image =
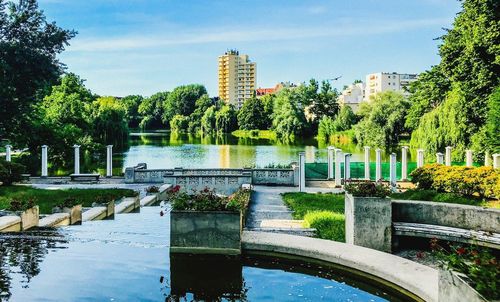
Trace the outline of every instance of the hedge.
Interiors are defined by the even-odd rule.
[[[447,192],[459,194],[465,196],[472,196],[476,195],[483,198],[493,198],[500,199],[500,170],[489,167],[474,167],[452,166],[447,166],[440,164],[429,164],[415,170],[411,174],[412,178],[412,182],[416,184],[418,189],[428,190],[433,189],[439,192]]]

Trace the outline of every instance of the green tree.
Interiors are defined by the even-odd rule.
[[[276,95],[274,94],[267,94],[260,98],[264,107],[264,118],[265,124],[264,129],[268,129],[272,127],[273,112],[274,106],[274,102]]]
[[[142,96],[138,95],[129,95],[120,100],[124,105],[126,109],[126,118],[128,122],[129,128],[137,128],[142,119],[142,116],[140,115],[138,110],[140,105],[144,99]]]
[[[209,107],[210,107],[215,104],[214,103],[209,97],[207,94],[203,94],[195,103],[195,109],[191,115],[189,117],[190,119],[188,128],[188,132],[191,133],[196,133],[201,130],[201,120],[203,116]]]
[[[191,115],[195,109],[197,100],[207,93],[206,89],[203,85],[195,84],[191,84],[177,87],[170,93],[163,104],[163,112],[162,116],[163,122],[168,122],[177,114],[187,116]]]
[[[259,99],[252,97],[254,98],[247,99],[239,111],[237,116],[239,128],[245,130],[266,129],[267,123],[265,115],[265,111],[263,102]]]
[[[170,128],[172,132],[183,132],[187,130],[188,130],[189,121],[189,117],[188,117],[181,115],[175,115],[170,121]]]
[[[302,95],[298,92],[288,89],[283,89],[277,96],[274,103],[273,126],[274,131],[276,132],[277,138],[283,141],[294,140],[295,136],[300,136],[304,133],[308,126],[304,111],[302,108],[301,99]]]
[[[223,105],[220,110],[216,112],[216,128],[219,133],[229,133],[237,129],[237,120],[236,113],[232,105]]]
[[[201,132],[206,134],[214,132],[216,129],[216,106],[212,105],[214,106],[209,107],[204,114],[201,120]]]
[[[329,137],[337,132],[349,130],[356,123],[357,119],[356,115],[353,113],[352,109],[348,106],[342,106],[338,114],[335,118],[330,118],[332,117],[325,116],[320,120],[318,128],[318,138],[326,141]]]
[[[126,118],[127,111],[124,105],[114,97],[101,97],[92,103],[92,115],[93,137],[95,140],[101,144],[111,144],[120,147],[124,146],[127,142],[129,130]]]
[[[386,147],[396,145],[399,141],[401,134],[408,132],[404,126],[406,113],[410,105],[401,93],[390,91],[376,94],[370,102],[363,103],[359,111],[362,118],[360,122],[353,127],[355,131],[356,138],[359,144],[377,147]]]
[[[25,142],[23,136],[30,140],[33,115],[33,105],[42,99],[48,88],[57,82],[65,66],[57,59],[57,55],[63,51],[69,40],[76,35],[75,31],[62,29],[54,23],[48,23],[45,16],[38,6],[36,0],[24,0],[17,3],[0,0],[0,114],[0,139],[7,138],[15,142]]]
[[[142,117],[140,124],[141,129],[159,129],[165,126],[162,120],[163,110],[164,106],[163,104],[166,100],[170,92],[159,92],[145,99],[144,99],[138,108],[138,112]]]

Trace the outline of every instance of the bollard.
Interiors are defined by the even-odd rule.
[[[42,162],[41,173],[41,177],[47,177],[48,175],[48,147],[47,145],[43,145],[42,148],[42,154],[41,158]]]
[[[107,145],[107,152],[106,169],[106,177],[111,178],[113,174],[112,169],[112,151],[113,145]]]
[[[353,155],[349,153],[345,153],[344,156],[344,183],[345,185],[347,181],[350,180],[350,163],[351,155]]]
[[[365,166],[365,170],[364,175],[366,180],[370,180],[370,148],[369,146],[365,146],[364,148],[365,152],[364,161]]]
[[[401,180],[407,181],[406,180],[408,179],[408,161],[407,152],[409,148],[408,146],[403,146],[401,151],[402,153],[402,158],[401,156],[402,161],[401,170]]]
[[[376,175],[375,180],[378,181],[382,180],[382,176],[381,161],[381,149],[376,149]]]
[[[436,153],[436,162],[439,164],[443,164],[444,162],[444,157],[443,153]]]
[[[11,150],[12,146],[11,145],[7,145],[5,146],[6,150],[6,161],[9,162],[11,161]]]
[[[304,191],[305,187],[305,152],[300,152],[299,155],[299,191],[302,192]]]
[[[466,166],[468,167],[472,167],[473,165],[473,151],[471,150],[466,150]]]
[[[396,172],[396,166],[397,164],[396,155],[395,153],[391,153],[390,158],[390,183],[391,189],[394,193],[395,192],[397,183],[396,182],[396,177],[397,179]]]
[[[493,168],[496,169],[500,169],[500,154],[496,153],[498,154],[493,154]]]
[[[448,146],[444,149],[446,150],[445,153],[445,165],[447,166],[451,166],[451,153],[452,147],[450,146]]]
[[[329,146],[327,149],[327,155],[328,173],[328,179],[330,180],[334,179],[334,161],[335,151],[335,147]]]
[[[80,175],[80,145],[76,145],[76,144],[73,146],[74,150],[74,174],[78,175],[79,173]]]
[[[424,150],[422,149],[418,149],[417,152],[417,168],[422,167],[424,164]]]
[[[337,186],[341,186],[341,164],[342,150],[340,149],[336,149],[335,152],[335,185]]]

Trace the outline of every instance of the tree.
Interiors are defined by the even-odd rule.
[[[202,85],[196,84],[191,84],[177,87],[170,93],[163,104],[163,112],[162,116],[163,122],[168,122],[177,114],[187,116],[191,115],[195,109],[196,101],[202,97],[203,95],[207,94],[206,88]]]
[[[332,118],[327,116],[325,116],[320,120],[318,128],[318,138],[323,140],[327,140],[330,136],[338,132],[343,131],[349,130],[356,123],[357,117],[349,106],[343,106],[336,117]]]
[[[254,98],[247,99],[239,111],[237,116],[239,128],[245,130],[266,129],[267,123],[265,119],[265,111],[263,102],[259,99],[252,97]]]
[[[187,130],[188,129],[189,121],[189,117],[188,117],[181,115],[175,115],[170,121],[170,128],[172,132],[182,132]]]
[[[274,101],[276,97],[275,94],[267,94],[260,98],[261,101],[264,107],[264,118],[265,124],[264,129],[268,129],[272,127],[273,112],[274,106]]]
[[[164,105],[163,104],[166,100],[170,92],[159,92],[145,99],[144,99],[138,108],[138,113],[142,115],[142,119],[139,126],[143,129],[158,129],[164,126],[162,119]]]
[[[195,103],[195,109],[191,115],[189,117],[190,119],[188,128],[188,132],[191,133],[195,133],[201,130],[201,120],[203,116],[209,107],[210,107],[215,104],[214,103],[209,97],[207,94],[203,94]]]
[[[126,116],[126,107],[114,97],[101,97],[92,103],[92,114],[93,138],[99,143],[103,145],[111,144],[120,147],[125,145],[127,141],[129,131]]]
[[[485,125],[481,128],[480,132],[473,136],[472,140],[473,142],[472,149],[480,151],[487,151],[491,154],[500,153],[500,90],[500,86],[495,89],[495,90],[490,96],[488,100],[488,108],[486,121]]]
[[[322,81],[320,88],[316,80],[311,79],[309,85],[302,86],[300,90],[302,93],[302,99],[301,103],[308,108],[308,111],[311,116],[311,120],[316,124],[325,116],[329,116],[331,117],[336,116],[339,110],[339,106],[337,102],[339,94],[337,90],[332,88],[328,81]]]
[[[273,125],[273,129],[276,133],[278,139],[286,141],[290,140],[294,140],[295,137],[302,135],[308,126],[304,111],[301,106],[301,94],[289,89],[283,89],[277,96],[274,103]]]
[[[370,102],[362,104],[359,111],[362,118],[360,122],[354,127],[356,138],[359,144],[377,147],[384,147],[396,145],[399,141],[401,134],[406,133],[407,129],[404,126],[406,113],[410,105],[401,93],[390,91],[386,91],[375,95]]]
[[[54,23],[48,23],[43,13],[38,7],[36,0],[26,0],[16,3],[0,0],[0,131],[0,138],[6,138],[16,141],[23,136],[27,136],[28,140],[31,135],[32,111],[32,106],[41,100],[46,91],[51,85],[56,83],[63,71],[65,66],[57,59],[57,55],[61,53],[68,44],[68,41],[76,35],[75,31],[62,29]]]
[[[140,105],[144,99],[142,96],[138,95],[129,95],[120,100],[123,104],[126,110],[126,118],[128,122],[129,128],[135,128],[139,127],[139,123],[140,123],[142,118],[138,110]]]
[[[204,114],[201,120],[201,129],[202,133],[210,133],[215,131],[216,129],[216,108],[213,104],[213,106],[209,107]]]
[[[237,129],[237,120],[236,113],[233,106],[231,105],[223,105],[220,110],[216,112],[216,126],[217,132],[222,133],[229,133]]]

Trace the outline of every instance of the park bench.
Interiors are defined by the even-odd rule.
[[[94,179],[97,181],[99,180],[100,174],[71,174],[70,177],[71,181],[79,180],[82,179],[86,180],[87,179]]]
[[[394,231],[394,235],[401,236],[432,238],[436,238],[442,240],[474,244],[500,250],[500,234],[485,231],[471,230],[453,227],[444,226],[427,224],[404,222],[394,222],[393,225]]]

